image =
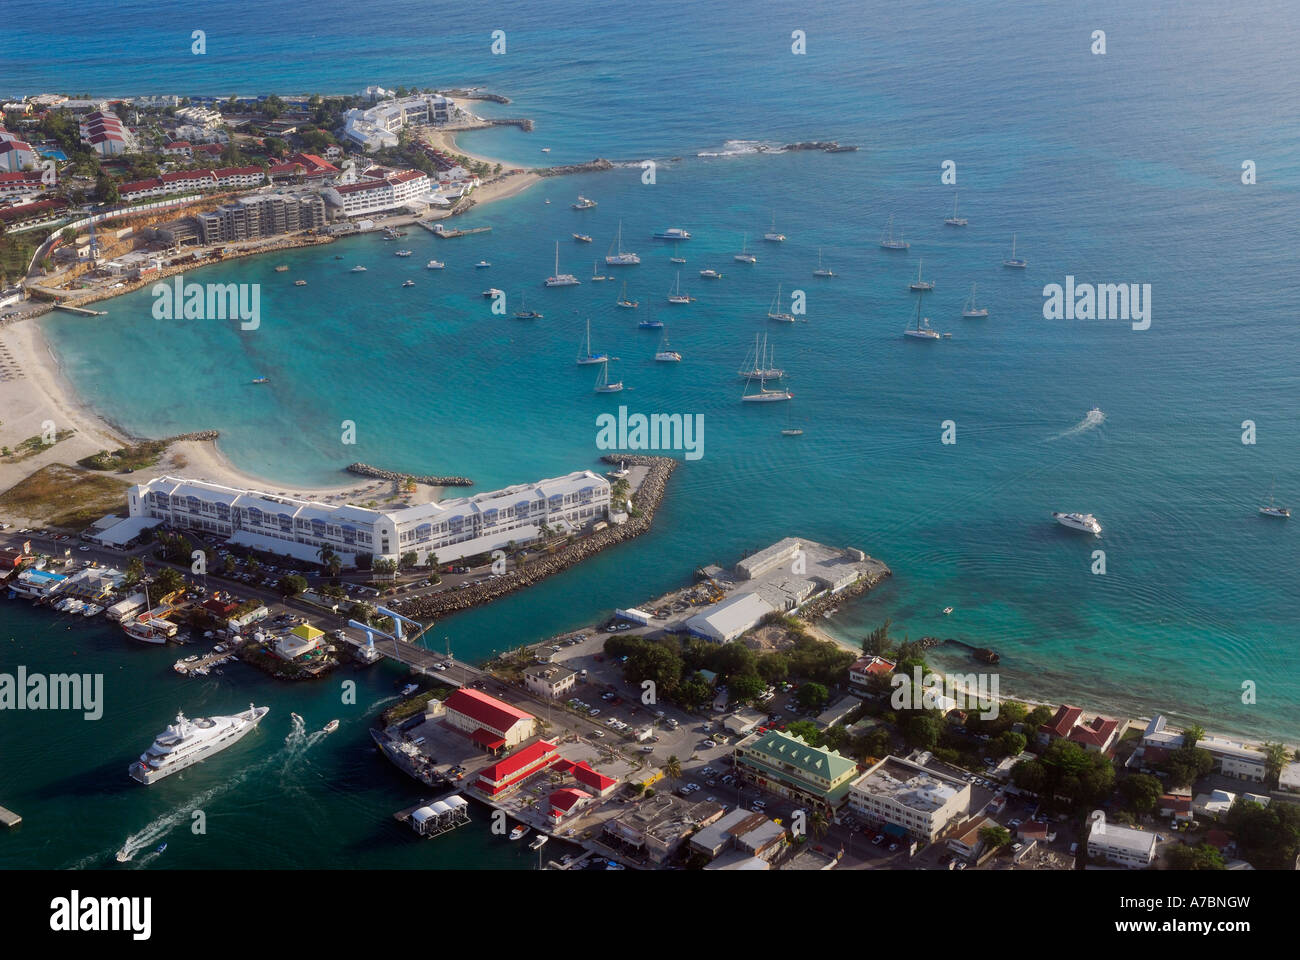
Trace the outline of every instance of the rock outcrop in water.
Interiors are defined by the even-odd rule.
[[[461,476],[439,476],[413,475],[380,469],[365,463],[356,462],[347,466],[347,472],[371,478],[398,481],[410,480],[420,484],[443,487],[450,486],[473,486],[474,480]]]

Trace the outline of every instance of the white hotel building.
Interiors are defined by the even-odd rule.
[[[465,497],[386,510],[329,504],[228,487],[203,481],[163,477],[132,487],[128,492],[129,515],[156,518],[174,527],[198,530],[256,550],[317,562],[321,546],[328,546],[350,567],[359,553],[392,560],[407,552],[415,552],[423,565],[431,552],[443,563],[501,548],[512,542],[522,545],[540,537],[543,523],[562,532],[577,531],[607,517],[610,500],[610,482],[592,471],[579,471],[560,477]]]
[[[417,170],[409,170],[380,179],[368,179],[332,187],[322,192],[327,204],[340,208],[344,216],[359,216],[418,203],[427,203],[432,186],[426,174]]]
[[[344,137],[368,151],[383,148],[392,148],[399,145],[398,131],[408,125],[444,124],[451,119],[455,111],[455,102],[440,95],[420,95],[382,102],[366,110],[353,109],[344,113]]]

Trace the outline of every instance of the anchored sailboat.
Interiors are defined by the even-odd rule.
[[[760,335],[755,334],[755,347],[747,356],[743,366],[738,372],[739,376],[748,380],[755,379],[781,379],[784,375],[784,370],[776,367],[768,349],[767,336],[762,336],[760,346]]]
[[[776,231],[775,224],[775,212],[773,210],[771,230],[764,235],[764,240],[771,242],[783,242],[787,239],[785,235]]]
[[[532,320],[543,319],[543,315],[539,312],[527,309],[523,292],[521,291],[520,305],[521,309],[514,314],[514,318],[520,320]]]
[[[680,271],[678,271],[673,289],[670,292],[667,299],[670,304],[688,304],[694,302],[695,298],[687,294],[683,294],[680,290]]]
[[[576,363],[580,365],[603,364],[608,362],[609,358],[607,354],[595,354],[591,352],[590,321],[588,318],[586,325],[586,338],[581,352],[577,355]]]
[[[672,350],[666,332],[661,341],[654,358],[658,362],[681,362],[682,357],[679,352]]]
[[[822,261],[822,253],[821,248],[819,248],[818,255],[818,267],[814,272],[814,276],[819,277],[834,277],[835,275],[831,269],[823,266]]]
[[[1013,248],[1011,258],[1003,260],[1003,267],[1019,268],[1022,269],[1027,267],[1027,261],[1016,257],[1015,253],[1016,249],[1016,236],[1013,232]]]
[[[621,380],[613,383],[609,383],[608,364],[603,364],[595,386],[595,392],[600,393],[611,393],[623,391],[623,384]]]
[[[1292,515],[1290,509],[1285,507],[1279,507],[1274,505],[1273,486],[1270,486],[1270,501],[1269,506],[1259,508],[1260,515],[1282,518],[1288,518]]]
[[[988,308],[976,308],[975,301],[976,284],[972,282],[971,292],[963,307],[962,316],[965,319],[982,319],[988,317]]]
[[[967,226],[968,222],[966,218],[959,217],[957,213],[957,196],[955,193],[954,198],[954,209],[952,217],[944,219],[944,224],[951,226]]]
[[[634,300],[628,300],[626,292],[627,284],[624,280],[622,292],[616,303],[618,307],[623,308],[634,309],[638,307],[639,302]]]
[[[738,262],[754,264],[757,262],[757,257],[747,251],[747,234],[743,234],[742,252],[734,255],[733,259]]]
[[[555,247],[555,261],[554,274],[544,280],[544,285],[548,287],[553,287],[573,285],[577,285],[581,283],[573,274],[560,274],[558,267],[558,250],[559,244],[557,240]]]
[[[893,226],[894,218],[891,214],[888,224],[888,235],[880,240],[879,244],[881,248],[889,250],[905,250],[909,249],[910,245],[906,240],[900,239],[895,240],[893,236]]]
[[[921,297],[917,297],[917,317],[915,329],[910,327],[904,330],[904,336],[910,338],[931,341],[936,341],[940,339],[940,333],[930,328],[929,319],[921,317]]]
[[[923,260],[918,260],[918,274],[917,279],[908,286],[912,291],[925,292],[933,291],[935,285],[933,281],[924,281],[922,278],[922,268]]]
[[[607,265],[615,266],[632,265],[640,264],[640,259],[637,254],[624,251],[621,246],[621,221],[620,219],[615,244],[611,245],[611,251],[617,248],[617,253],[611,253],[605,257]]]
[[[774,298],[767,314],[767,316],[770,320],[787,323],[794,323],[796,319],[791,313],[782,312],[778,309],[781,303],[782,291],[782,287],[779,283],[777,293]]]

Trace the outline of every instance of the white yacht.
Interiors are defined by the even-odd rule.
[[[787,238],[784,234],[777,232],[775,226],[775,212],[773,212],[772,223],[771,230],[764,235],[764,240],[770,242],[784,242]]]
[[[680,272],[677,272],[674,288],[670,292],[667,299],[670,304],[688,304],[694,302],[696,299],[688,294],[683,294],[680,289]]]
[[[680,353],[672,349],[666,334],[665,334],[657,351],[654,358],[658,362],[681,362],[682,358]]]
[[[742,252],[734,255],[733,259],[738,262],[753,264],[757,264],[757,257],[747,251],[747,234],[743,236],[742,247]]]
[[[787,401],[793,398],[793,394],[785,389],[770,390],[766,388],[764,378],[759,378],[759,391],[755,393],[744,392],[741,399],[745,402],[770,402]],[[748,383],[746,388],[748,392]]]
[[[433,259],[426,264],[426,269],[437,270],[445,269],[445,263],[439,260]]]
[[[151,784],[169,775],[201,761],[235,743],[256,726],[269,710],[269,707],[256,707],[250,704],[248,711],[232,716],[219,716],[189,720],[182,713],[178,713],[176,720],[157,736],[153,743],[128,770],[130,777],[143,784]]]
[[[818,268],[814,271],[814,276],[819,277],[824,277],[828,278],[836,276],[831,269],[823,266],[822,261],[822,255],[821,248],[819,248]]]
[[[555,266],[553,275],[545,279],[544,285],[548,287],[554,287],[574,285],[579,285],[580,281],[573,274],[560,274],[558,267],[558,250],[559,244],[557,240],[555,247]]]
[[[621,380],[613,383],[609,382],[608,371],[608,363],[601,365],[601,371],[598,377],[594,392],[601,393],[608,393],[619,392],[623,390],[623,384]]]
[[[639,257],[636,253],[624,251],[621,245],[621,220],[620,220],[615,242],[611,247],[611,251],[616,250],[616,253],[612,252],[608,254],[605,259],[607,265],[614,266],[637,265],[641,262]]]
[[[920,292],[929,292],[933,291],[935,285],[934,281],[926,281],[922,279],[922,271],[923,259],[918,261],[918,275],[916,280],[910,283],[909,290]]]
[[[763,335],[761,345],[758,333],[755,337],[755,348],[748,354],[743,366],[738,372],[739,376],[746,379],[774,380],[781,379],[784,375],[784,370],[775,367],[773,359],[767,345],[767,337]]]
[[[412,255],[412,251],[408,250],[401,250],[395,252],[395,256],[403,258],[409,257]]]
[[[350,272],[356,273],[361,272],[366,272],[367,268],[362,265],[357,265],[352,268]]]
[[[988,308],[977,308],[975,305],[975,298],[976,284],[972,282],[971,292],[964,304],[961,316],[965,319],[979,319],[988,318]]]
[[[1071,529],[1087,532],[1098,536],[1102,531],[1101,525],[1093,515],[1073,512],[1068,513],[1058,512],[1053,512],[1052,516],[1060,524]]]
[[[1268,506],[1258,508],[1261,515],[1279,518],[1289,518],[1291,514],[1290,509],[1285,507],[1279,507],[1274,504],[1273,492],[1271,487],[1270,492],[1270,502]]]
[[[576,202],[571,205],[574,210],[582,210],[594,208],[597,204],[597,202],[581,195],[579,195]]]
[[[653,239],[658,239],[676,241],[691,239],[691,234],[682,228],[674,227],[653,234]]]
[[[586,328],[586,337],[584,345],[581,352],[576,356],[576,364],[583,365],[603,364],[608,362],[609,358],[607,354],[594,354],[591,350],[590,327],[590,321],[588,318]]]

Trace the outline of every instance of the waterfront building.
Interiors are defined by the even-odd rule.
[[[1148,724],[1143,733],[1142,745],[1148,747],[1158,747],[1168,750],[1176,749],[1182,746],[1184,742],[1183,736],[1167,729],[1167,717],[1158,713]]]
[[[1296,762],[1286,763],[1279,775],[1279,781],[1276,793],[1288,799],[1300,799],[1300,763]]]
[[[735,752],[735,770],[746,780],[769,792],[819,808],[828,815],[833,815],[848,797],[857,768],[855,761],[833,750],[811,746],[797,735],[777,730],[770,730],[765,733],[754,733],[738,743]]]
[[[1120,825],[1107,823],[1104,812],[1099,810],[1093,812],[1089,818],[1090,826],[1087,843],[1087,851],[1090,858],[1109,860],[1129,868],[1145,868],[1155,860],[1156,837],[1153,832],[1140,830]]]
[[[441,95],[421,94],[400,99],[382,101],[367,109],[354,108],[344,113],[344,138],[368,151],[385,148],[396,148],[399,144],[398,131],[409,125],[441,125],[451,119],[456,110],[454,101]]]
[[[557,824],[567,817],[571,817],[593,801],[591,795],[576,788],[569,787],[554,791],[547,797],[551,806],[550,817],[552,822]]]
[[[756,593],[743,593],[716,604],[686,621],[686,628],[691,634],[718,643],[727,643],[746,633],[775,610],[769,603]]]
[[[509,704],[471,688],[463,688],[452,693],[444,702],[444,723],[465,734],[478,745],[492,751],[518,746],[535,734],[537,722],[533,716]]]
[[[323,647],[325,635],[323,631],[309,624],[304,623],[296,626],[287,633],[276,640],[273,650],[276,656],[287,661],[292,661]]]
[[[1267,762],[1263,751],[1244,743],[1217,736],[1207,736],[1197,742],[1197,748],[1205,750],[1214,758],[1217,770],[1225,776],[1250,782],[1263,783],[1267,773]]]
[[[211,212],[200,214],[193,218],[197,226],[199,242],[205,245],[237,241],[324,228],[326,221],[325,201],[316,193],[301,194],[259,194],[240,198]]]
[[[849,794],[849,807],[857,815],[867,820],[897,826],[916,838],[932,841],[947,830],[952,823],[969,814],[971,801],[971,784],[930,769],[920,763],[890,755],[879,761],[853,782]]]
[[[539,539],[543,525],[562,532],[576,532],[606,517],[610,503],[610,482],[592,471],[578,471],[565,476],[464,497],[385,510],[322,503],[174,477],[162,477],[134,486],[127,492],[130,516],[148,516],[179,528],[201,530],[265,552],[318,562],[320,547],[327,546],[351,566],[359,552],[397,561],[403,553],[416,552],[419,563],[426,563],[431,553],[444,563]]]
[[[474,787],[489,797],[497,798],[515,790],[531,777],[545,770],[554,763],[558,756],[557,747],[554,743],[544,740],[539,740],[482,769],[474,780]]]
[[[671,857],[685,841],[688,835],[719,820],[724,814],[723,806],[715,802],[703,801],[693,803],[666,793],[658,793],[653,797],[628,806],[619,816],[606,821],[603,831],[611,838],[637,850],[643,850],[650,862],[659,864]]]
[[[574,764],[569,772],[577,782],[585,787],[596,796],[603,798],[609,796],[615,789],[619,781],[595,770],[584,760]]]
[[[336,185],[327,189],[323,194],[327,203],[340,210],[344,216],[360,216],[424,202],[430,193],[431,185],[427,175],[416,169],[377,178],[359,180],[355,183]]]
[[[578,673],[568,668],[553,664],[537,664],[527,668],[523,671],[525,683],[528,689],[539,695],[555,699],[565,695],[575,688]]]
[[[850,685],[860,690],[867,691],[871,690],[872,677],[887,678],[893,673],[897,666],[896,662],[877,656],[864,656],[851,664],[848,672]]]

